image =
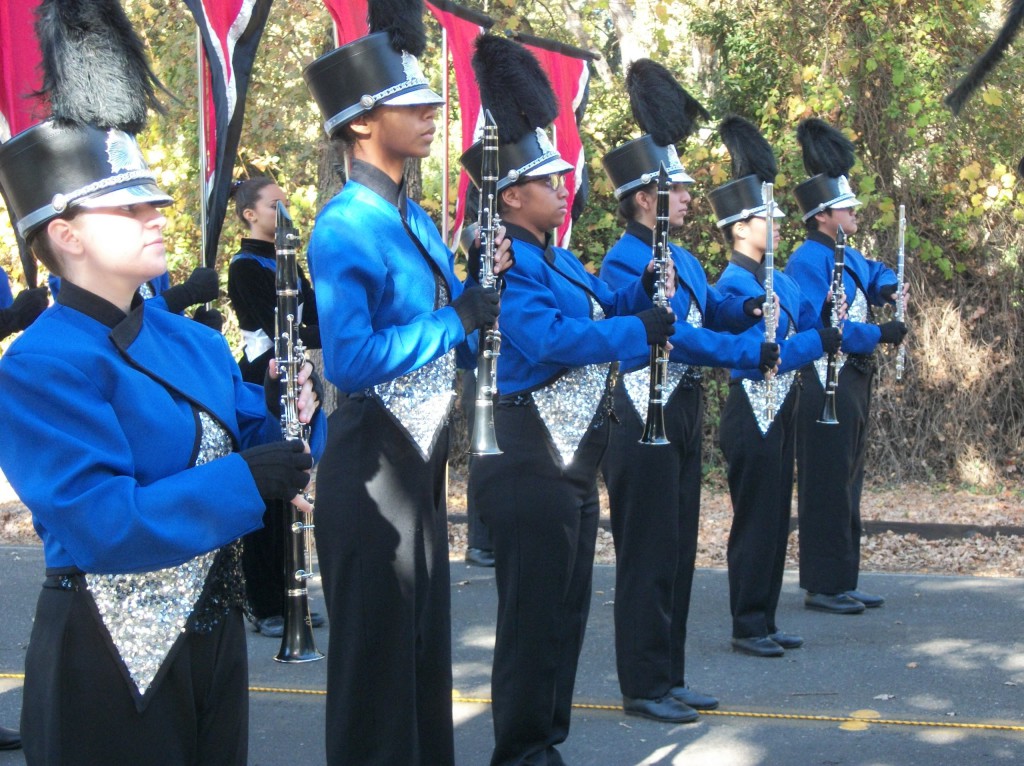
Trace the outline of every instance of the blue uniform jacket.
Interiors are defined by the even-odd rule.
[[[703,267],[691,253],[670,242],[670,250],[677,274],[676,292],[670,304],[676,316],[675,333],[671,338],[670,360],[690,365],[738,368],[757,368],[760,358],[760,341],[754,342],[750,336],[726,334],[722,332],[741,333],[753,325],[756,319],[745,314],[742,307],[746,298],[738,296],[725,296],[709,285]],[[643,273],[652,256],[653,230],[632,221],[623,235],[603,259],[600,277],[615,289],[634,283]],[[623,371],[630,371],[648,365],[650,353],[621,360]],[[692,327],[686,320],[691,300],[696,301],[703,319],[701,328]]]
[[[412,372],[439,357],[467,339],[457,312],[450,305],[434,310],[435,274],[406,232],[397,206],[356,179],[355,164],[352,177],[319,214],[310,240],[309,261],[315,287],[327,378],[343,392],[354,393]],[[453,272],[454,259],[427,213],[407,198],[407,221],[445,281],[453,301],[464,289]],[[474,366],[465,348],[460,367]]]
[[[6,272],[0,267],[0,309],[9,307],[13,302],[13,296],[10,284],[10,279]]]
[[[65,281],[58,300],[0,357],[0,393],[6,409],[0,421],[0,466],[33,517],[49,570],[80,570],[93,573],[143,572],[173,566],[220,547],[260,527],[265,505],[245,460],[236,453],[193,467],[199,440],[194,407],[208,412],[229,432],[237,450],[282,438],[278,421],[266,411],[263,387],[244,383],[223,335],[189,319],[142,304],[126,317],[116,307]],[[318,412],[311,444],[314,456],[321,454],[327,428]]]
[[[798,283],[802,292],[820,315],[831,287],[833,272],[835,265],[835,241],[820,232],[810,232],[807,239],[789,258],[785,272]],[[897,284],[897,279],[893,271],[880,262],[867,259],[858,251],[848,245],[845,249],[844,287],[848,300],[852,300],[858,285],[863,289],[869,305],[880,306],[886,302],[880,291],[883,286]],[[843,324],[842,351],[854,354],[871,354],[881,339],[881,332],[878,325],[847,320]]]
[[[778,318],[776,340],[780,347],[780,362],[778,373],[782,374],[802,367],[820,357],[823,353],[820,335],[816,330],[822,327],[819,315],[801,292],[799,286],[785,274],[776,269],[773,280],[774,289],[781,306]],[[746,298],[764,295],[763,279],[764,273],[763,265],[741,254],[734,251],[731,259],[716,285],[721,292]],[[743,334],[762,343],[764,337],[764,320],[760,319],[757,323]],[[760,380],[764,377],[759,370],[743,370],[733,369],[730,376],[735,379],[743,377]],[[796,330],[795,334],[787,338],[791,325]]]
[[[587,272],[577,257],[565,249],[543,245],[523,228],[508,224],[505,236],[512,238],[516,265],[506,273],[499,326],[502,336],[501,355],[497,365],[499,390],[503,396],[532,390],[554,379],[566,369],[619,360],[623,356],[650,355],[643,322],[632,315],[653,305],[638,279],[615,292],[604,282]],[[589,297],[593,296],[602,307],[607,319],[593,322]]]

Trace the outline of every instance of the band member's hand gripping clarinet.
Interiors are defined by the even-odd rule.
[[[275,357],[279,376],[281,425],[283,437],[288,440],[299,439],[308,443],[310,427],[299,419],[298,406],[299,386],[298,375],[305,362],[305,348],[299,333],[298,301],[300,293],[296,255],[298,244],[298,234],[284,205],[278,201],[276,228],[276,291],[277,295],[275,349]],[[307,580],[315,576],[310,567],[312,544],[312,515],[290,503],[286,517],[285,566],[292,578],[287,589],[284,632],[280,649],[274,660],[286,663],[299,663],[319,660],[325,656],[315,647],[308,604]],[[311,503],[309,496],[304,493],[303,497]]]

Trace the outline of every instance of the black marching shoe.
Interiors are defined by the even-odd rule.
[[[466,549],[465,562],[471,565],[492,568],[495,566],[495,559],[493,551],[484,549],[471,547]]]
[[[669,694],[689,707],[698,710],[713,710],[718,708],[719,704],[719,700],[711,696],[694,691],[685,685],[678,685],[673,687],[669,690]]]
[[[699,717],[698,712],[670,694],[653,699],[623,697],[623,709],[626,714],[668,723],[688,723],[696,721]]]
[[[804,643],[803,637],[793,634],[788,634],[782,631],[777,631],[769,635],[769,638],[786,650],[800,648]]]
[[[883,597],[867,593],[857,590],[846,591],[844,595],[848,596],[862,603],[867,608],[876,608],[881,606],[886,602]]]
[[[255,625],[255,630],[264,636],[272,638],[281,638],[284,634],[284,617],[277,615],[256,620]]]
[[[732,638],[731,642],[733,650],[759,657],[779,657],[784,655],[784,648],[767,636],[758,637]]]
[[[865,604],[845,593],[831,594],[812,593],[808,592],[805,597],[805,608],[836,614],[860,614],[865,610]]]
[[[10,729],[0,726],[0,750],[11,750],[20,749],[22,746],[20,734],[18,731]]]

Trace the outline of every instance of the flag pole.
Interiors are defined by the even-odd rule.
[[[199,177],[201,248],[200,266],[206,266],[207,240],[207,175],[206,128],[205,124],[206,116],[204,93],[204,71],[203,48],[201,30],[197,23],[196,32],[198,116],[198,128],[197,132],[199,155]]]

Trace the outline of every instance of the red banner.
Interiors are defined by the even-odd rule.
[[[0,2],[0,120],[0,140],[5,140],[48,117],[46,107],[29,95],[41,87],[40,56],[38,41],[34,31],[35,15],[40,0],[19,0],[19,2]]]
[[[367,0],[324,0],[324,3],[333,19],[337,29],[337,43],[338,47],[368,34],[368,7]]]
[[[524,35],[515,36],[538,60],[548,76],[559,105],[559,113],[555,120],[553,139],[561,157],[576,168],[566,175],[566,185],[569,192],[568,202],[571,213],[558,231],[557,242],[562,247],[568,248],[571,236],[572,224],[582,211],[587,197],[588,186],[583,147],[578,124],[582,120],[588,94],[589,76],[589,60],[594,58],[593,54],[560,43]]]
[[[233,168],[243,123],[245,100],[251,71],[260,39],[269,13],[272,0],[185,0],[199,27],[203,45],[203,109],[206,167],[206,177],[203,181],[203,199],[206,209],[205,249],[202,263],[211,267],[215,265],[219,237],[226,212]]]
[[[428,2],[427,6],[445,31],[459,100],[461,117],[462,149],[463,153],[473,144],[476,131],[483,123],[479,90],[471,64],[476,38],[493,24],[493,20],[484,15],[443,0],[435,2]],[[466,209],[466,197],[470,187],[470,180],[465,171],[460,171],[455,206],[455,213],[449,245],[455,250],[465,221]]]

